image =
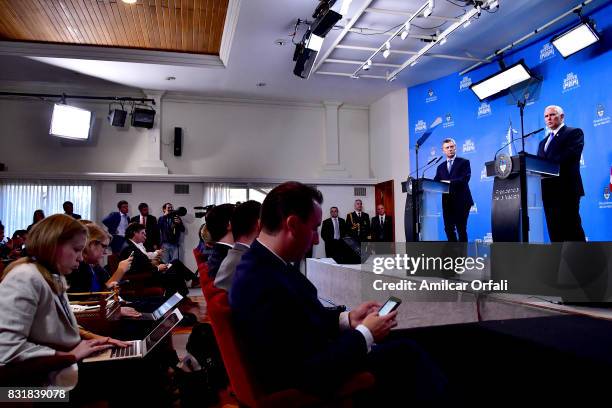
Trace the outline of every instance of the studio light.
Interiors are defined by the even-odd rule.
[[[470,26],[471,24],[471,20],[467,20],[463,25],[464,28],[466,28]]]
[[[51,121],[50,134],[57,137],[78,140],[87,140],[89,137],[93,115],[91,111],[63,104],[55,104],[54,107]]]
[[[440,45],[444,45],[447,41],[447,37],[445,37],[441,39],[439,43]]]
[[[325,37],[337,22],[342,18],[341,14],[331,9],[336,1],[334,0],[320,0],[319,4],[312,16],[315,20],[312,24],[310,28],[313,34],[321,37]]]
[[[405,40],[409,34],[410,28],[410,23],[406,23],[404,29],[400,35],[401,40]]]
[[[489,97],[497,94],[513,86],[528,80],[532,78],[533,76],[525,64],[523,60],[522,60],[514,64],[501,70],[501,71],[490,76],[470,86],[471,89],[481,101]]]
[[[384,46],[385,46],[385,49],[382,54],[385,59],[389,57],[390,53],[391,44],[387,41]]]
[[[423,17],[428,17],[432,14],[434,6],[434,0],[429,0],[427,8],[425,9],[423,13]]]
[[[121,105],[121,109],[112,109],[112,102],[109,106],[108,120],[111,126],[118,127],[124,127],[127,116],[127,111],[123,109],[123,105]]]
[[[153,128],[155,116],[155,110],[143,104],[144,108],[134,108],[132,112],[132,120],[131,124],[135,127],[140,127],[149,129]]]
[[[372,65],[372,61],[371,60],[367,60],[363,67],[363,70],[369,70]]]
[[[599,36],[591,23],[585,21],[563,33],[553,38],[551,42],[564,58],[566,58],[583,49],[593,44],[599,40]]]

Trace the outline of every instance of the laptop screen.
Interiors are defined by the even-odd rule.
[[[170,315],[151,332],[145,339],[147,352],[151,350],[165,335],[169,333],[176,324],[180,321],[181,317],[178,316],[178,313],[174,313]]]
[[[175,294],[166,300],[162,305],[157,308],[153,314],[155,318],[158,318],[162,316],[167,312],[173,308],[175,306],[182,300],[183,296],[179,293],[175,293]]]

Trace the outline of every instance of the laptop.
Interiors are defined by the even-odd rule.
[[[106,361],[110,361],[145,357],[165,336],[169,334],[174,327],[180,322],[183,316],[178,309],[170,313],[144,340],[136,340],[128,342],[129,346],[125,348],[116,347],[104,350],[98,354],[93,355],[84,359],[83,363]]]
[[[155,321],[163,317],[166,313],[174,308],[183,298],[182,294],[176,293],[169,298],[161,305],[157,309],[151,313],[141,313],[141,316],[132,318],[129,319],[136,320],[150,320]]]

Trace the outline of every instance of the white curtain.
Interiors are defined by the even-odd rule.
[[[203,202],[205,206],[213,204],[218,205],[230,202],[231,196],[231,185],[224,183],[209,183],[204,186],[204,193]]]
[[[42,209],[46,216],[57,213],[64,213],[62,205],[66,200],[74,203],[74,213],[80,214],[83,219],[91,219],[92,199],[92,183],[83,181],[44,181],[0,180],[0,219],[5,226],[5,232],[8,237],[17,229],[26,229],[32,222],[34,210]]]

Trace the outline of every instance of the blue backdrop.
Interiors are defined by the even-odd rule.
[[[609,193],[612,188],[612,96],[611,92],[612,58],[610,51],[610,32],[612,28],[612,5],[608,5],[591,14],[603,39],[596,44],[564,59],[549,42],[554,34],[505,56],[504,61],[508,66],[523,58],[532,72],[543,79],[538,89],[534,86],[492,99],[480,102],[468,86],[500,70],[495,62],[461,76],[455,74],[408,89],[408,108],[411,137],[411,165],[414,172],[414,144],[438,116],[442,118],[442,124],[436,127],[419,152],[419,162],[422,166],[431,158],[442,154],[441,141],[449,136],[457,141],[457,155],[470,160],[472,172],[470,186],[475,202],[468,221],[469,240],[486,239],[491,232],[491,199],[493,179],[486,176],[484,163],[493,159],[495,152],[507,141],[508,133],[515,137],[520,136],[520,115],[515,101],[525,93],[529,93],[524,115],[525,133],[544,127],[543,110],[549,104],[561,105],[565,112],[565,122],[569,127],[581,127],[585,134],[585,145],[581,162],[581,172],[586,194],[581,201],[581,214],[587,239],[593,241],[612,240],[612,198]],[[526,151],[536,155],[538,143],[546,136],[543,132],[526,140]],[[502,151],[513,154],[521,150],[520,140]],[[440,216],[439,239],[446,240]],[[433,178],[436,168],[431,168],[426,175]]]

